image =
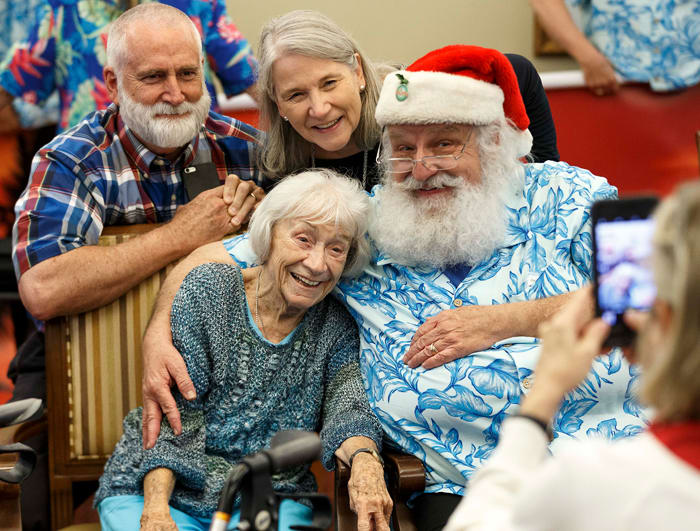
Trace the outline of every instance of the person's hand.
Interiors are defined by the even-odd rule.
[[[560,390],[562,396],[567,392],[575,388],[586,376],[590,370],[594,358],[601,354],[604,342],[611,328],[600,318],[593,318],[592,287],[587,285],[576,293],[565,307],[551,319],[541,324],[539,330],[542,346],[539,360],[535,370],[536,382],[547,381],[539,386],[549,386]]]
[[[496,342],[505,337],[499,328],[507,318],[508,308],[504,305],[492,306],[464,306],[460,308],[445,310],[434,316],[427,319],[418,329],[414,335],[409,349],[402,360],[411,368],[421,366],[427,370],[490,347]]]
[[[629,309],[623,314],[623,320],[627,326],[636,332],[638,332],[645,327],[650,317],[650,313],[648,311],[644,311]],[[635,341],[632,345],[623,347],[622,350],[625,357],[630,363],[636,363],[636,354],[634,346]]]
[[[178,529],[169,512],[168,506],[166,504],[165,508],[156,508],[152,509],[144,505],[144,507],[140,521],[141,531],[177,531]]]
[[[595,49],[590,56],[578,61],[583,72],[585,82],[590,91],[597,96],[602,96],[616,93],[619,89],[619,83],[612,66],[606,57]]]
[[[228,213],[231,217],[232,224],[239,227],[243,224],[247,222],[250,216],[260,202],[266,195],[262,188],[258,187],[254,182],[240,179],[235,174],[229,174],[225,182],[223,197],[224,202],[228,207]]]
[[[593,319],[592,290],[590,285],[576,292],[569,302],[554,317],[540,325],[539,332],[542,342],[541,352],[535,371],[535,383],[524,399],[520,409],[521,413],[533,416],[547,422],[554,416],[565,394],[576,387],[589,373],[594,358],[601,354],[604,342],[610,331],[610,326],[600,318]]]
[[[153,447],[159,435],[163,411],[166,415],[175,435],[180,435],[182,429],[180,415],[171,391],[171,384],[175,384],[186,399],[191,400],[196,397],[195,388],[190,378],[183,358],[173,345],[169,327],[152,320],[144,335],[143,346],[143,370],[142,389],[143,399],[142,430],[143,446],[145,450]]]
[[[228,212],[228,207],[223,198],[225,186],[221,185],[203,192],[187,203],[178,207],[173,219],[162,227],[168,231],[173,242],[187,253],[207,243],[222,239],[227,235],[240,229],[240,224],[232,223],[232,218]]]
[[[353,458],[350,478],[348,482],[348,490],[350,501],[350,508],[357,514],[357,531],[389,531],[389,525],[393,504],[386,488],[383,469],[380,463],[370,453],[359,453]]]

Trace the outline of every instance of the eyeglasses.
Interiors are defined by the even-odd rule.
[[[401,158],[389,158],[385,160],[388,162],[388,172],[397,174],[408,173],[414,171],[416,164],[421,163],[427,169],[431,171],[437,171],[448,170],[456,167],[459,159],[464,153],[467,144],[471,136],[471,132],[469,136],[461,146],[461,148],[455,149],[451,147],[437,150],[444,151],[438,155],[425,156],[421,159]],[[379,165],[380,161],[381,156],[381,147],[377,153],[376,161]],[[445,151],[453,151],[450,153],[444,153]]]

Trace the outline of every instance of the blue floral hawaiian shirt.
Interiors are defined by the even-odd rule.
[[[0,64],[0,84],[5,90],[29,103],[42,105],[56,89],[59,93],[61,111],[58,130],[62,131],[74,125],[91,112],[107,108],[111,101],[104,82],[102,73],[106,58],[106,43],[109,23],[117,18],[123,11],[122,2],[118,0],[45,0],[49,8],[44,8],[24,41],[14,43]],[[221,82],[225,93],[229,95],[239,94],[255,82],[257,64],[248,43],[227,17],[225,0],[162,0],[162,3],[174,6],[187,14],[199,29],[206,54],[205,73],[212,101],[216,103],[216,95],[211,79],[213,70]]]
[[[502,419],[517,410],[521,397],[531,386],[540,346],[533,337],[513,337],[502,340],[489,349],[429,370],[409,368],[401,361],[417,328],[429,317],[441,311],[466,305],[486,305],[531,300],[568,292],[583,286],[591,277],[592,244],[590,226],[590,207],[594,200],[616,197],[616,189],[590,172],[561,163],[527,164],[525,190],[507,204],[508,231],[506,244],[485,261],[473,268],[456,288],[440,269],[405,267],[374,248],[372,261],[359,278],[342,280],[335,293],[347,305],[360,327],[362,372],[368,398],[389,439],[402,450],[420,458],[426,465],[427,492],[463,494],[466,481],[495,448]],[[592,435],[614,438],[634,434],[642,430],[646,419],[632,396],[638,374],[615,349],[610,356],[598,358],[585,382],[567,396],[553,423],[554,437],[551,449],[555,452],[572,440]],[[246,236],[223,242],[233,257],[244,266],[255,261]]]
[[[566,0],[567,6],[577,24],[596,47],[608,58],[619,73],[629,80],[648,82],[653,90],[663,91],[692,86],[700,82],[700,2],[694,0]]]

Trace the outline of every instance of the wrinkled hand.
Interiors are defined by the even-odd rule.
[[[389,525],[393,504],[386,488],[383,469],[380,463],[371,454],[361,453],[355,456],[351,470],[351,476],[348,482],[348,490],[350,501],[350,507],[357,515],[357,531],[389,531]]]
[[[190,378],[183,358],[173,345],[169,327],[153,326],[153,321],[144,335],[143,346],[143,369],[142,390],[143,398],[142,433],[144,449],[149,449],[153,447],[159,435],[163,411],[166,415],[169,423],[176,435],[180,434],[182,430],[180,414],[171,391],[171,385],[175,384],[186,399],[191,400],[196,397],[195,388]]]
[[[421,365],[426,369],[430,369],[490,347],[496,342],[507,337],[500,331],[508,310],[503,304],[493,306],[465,306],[460,308],[445,310],[427,320],[417,330],[412,340],[411,345],[403,360],[409,367],[414,368]],[[435,351],[431,350],[430,345],[434,345]]]
[[[593,318],[592,303],[592,288],[587,286],[576,293],[565,307],[551,319],[541,324],[539,328],[539,334],[542,340],[541,354],[535,371],[537,388],[547,387],[562,396],[567,392],[575,388],[586,376],[590,370],[594,358],[600,355],[603,348],[603,344],[610,330],[609,325],[599,318]]]
[[[619,83],[615,74],[613,67],[605,56],[597,51],[594,55],[581,61],[580,65],[583,72],[586,85],[596,96],[602,96],[616,93],[619,88]]]
[[[252,181],[242,180],[237,176],[233,174],[229,174],[225,182],[223,196],[224,203],[228,206],[228,213],[231,217],[232,224],[239,227],[243,224],[247,222],[250,216],[260,202],[266,196],[265,192]]]
[[[173,219],[165,225],[171,233],[174,240],[188,252],[207,243],[218,240],[239,229],[240,225],[234,224],[228,212],[228,206],[223,200],[224,184],[203,192],[187,203],[178,207]]]
[[[149,509],[145,506],[140,520],[141,531],[177,531],[178,529],[169,512],[169,509],[166,505],[165,509]]]

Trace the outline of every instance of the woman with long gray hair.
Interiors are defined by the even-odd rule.
[[[268,133],[259,157],[259,164],[263,174],[273,180],[307,167],[325,167],[341,171],[362,182],[368,191],[378,180],[375,158],[381,130],[373,117],[381,84],[376,65],[369,61],[351,36],[325,15],[312,10],[297,10],[273,19],[263,27],[258,50],[259,66],[258,89],[260,93],[261,121]]]

